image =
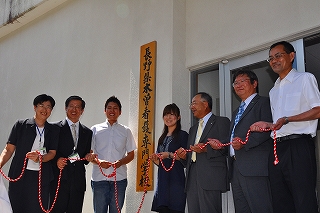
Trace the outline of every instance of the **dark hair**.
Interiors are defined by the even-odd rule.
[[[39,95],[34,98],[33,105],[36,106],[39,104],[42,104],[44,102],[49,101],[51,105],[52,108],[52,110],[55,105],[55,101],[51,96],[44,94],[40,94],[42,95]]]
[[[66,109],[69,105],[70,101],[74,100],[78,100],[81,101],[81,106],[83,110],[85,107],[85,101],[79,96],[77,96],[73,95],[75,96],[70,96],[70,97],[66,99],[65,103],[65,107]]]
[[[173,103],[166,106],[165,107],[163,111],[163,117],[168,114],[173,114],[178,118],[180,115],[180,110],[178,106],[174,103]],[[158,141],[158,144],[162,144],[164,140],[167,135],[168,131],[168,126],[167,126],[164,124],[163,132]],[[174,130],[172,134],[173,138],[176,137],[181,129],[181,119],[178,119],[176,124],[176,128]]]
[[[199,92],[194,96],[199,95],[200,95],[201,99],[203,99],[207,102],[208,102],[209,109],[212,110],[212,97],[207,93],[203,92]]]
[[[111,96],[110,99],[109,97],[105,103],[105,108],[104,108],[106,111],[107,105],[111,102],[113,102],[117,104],[120,110],[120,112],[122,107],[120,102],[119,99],[115,96]]]
[[[250,79],[250,83],[253,84],[255,80],[256,82],[257,80],[257,83],[256,92],[259,93],[258,78],[257,76],[253,71],[249,70],[239,70],[235,72],[233,76],[233,82],[234,82],[236,78],[240,75],[247,75]]]
[[[270,51],[270,50],[279,45],[283,45],[284,47],[284,51],[288,54],[292,52],[295,52],[295,50],[292,44],[286,41],[282,41],[275,43],[270,46],[269,53]]]
[[[289,53],[294,52],[295,54],[295,50],[292,44],[286,41],[279,41],[281,42],[277,42],[271,45],[269,51],[270,53],[271,49],[273,49],[275,47],[279,45],[282,45],[284,47],[284,51],[288,54],[291,54]],[[294,61],[293,59],[292,64]]]

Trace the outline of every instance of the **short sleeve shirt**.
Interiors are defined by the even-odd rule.
[[[112,125],[107,121],[100,124],[95,125],[90,129],[93,131],[92,148],[95,154],[97,154],[99,159],[104,160],[111,162],[114,162],[123,158],[127,155],[126,154],[136,149],[136,144],[133,137],[131,130],[127,127],[123,125],[116,122]],[[106,178],[101,172],[98,165],[94,164],[92,174],[92,180],[95,181],[108,180],[114,181],[114,177]],[[123,165],[117,169],[117,181],[119,181],[127,178],[127,165]],[[103,171],[106,175],[113,173],[113,168],[111,167],[107,169],[103,169]]]
[[[290,116],[299,114],[309,110],[315,107],[320,106],[320,95],[318,87],[317,82],[313,74],[306,72],[298,72],[293,68],[282,81],[278,78],[273,87],[269,93],[271,105],[271,109],[273,117],[273,122],[275,122],[280,118],[285,116],[289,117]],[[310,120],[312,121],[291,122],[286,125],[282,126],[281,129],[277,130],[277,137],[280,137],[292,134],[310,134],[315,137],[318,121],[319,120]]]

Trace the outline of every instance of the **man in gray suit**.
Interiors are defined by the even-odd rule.
[[[236,110],[233,113],[230,129],[230,136],[229,138],[232,143],[229,149],[229,174],[231,179],[231,183],[236,213],[272,213],[272,205],[269,180],[268,179],[268,160],[269,154],[272,154],[272,140],[270,137],[270,132],[251,132],[247,144],[242,144],[240,140],[245,141],[247,132],[252,123],[262,120],[272,122],[269,98],[258,96],[258,78],[254,72],[247,70],[240,70],[235,73],[233,77],[233,87],[235,92],[241,100],[240,107]],[[213,148],[217,148],[221,147],[220,141],[211,139],[210,144]],[[239,109],[243,106],[243,110]]]
[[[188,212],[193,213],[222,213],[222,202],[221,193],[228,190],[227,171],[227,164],[226,159],[227,149],[213,150],[211,146],[207,146],[202,149],[201,148],[208,140],[210,138],[216,138],[220,140],[227,140],[230,123],[229,118],[217,116],[211,112],[212,108],[212,100],[211,96],[204,92],[200,92],[195,95],[190,105],[190,108],[196,118],[199,119],[199,125],[198,123],[191,127],[189,131],[188,146],[193,151],[187,153],[185,149],[181,148],[177,151],[178,157],[185,160],[181,161],[186,165],[186,190],[187,196]]]

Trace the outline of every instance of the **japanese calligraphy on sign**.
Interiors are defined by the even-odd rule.
[[[140,50],[140,76],[139,99],[139,112],[138,141],[137,166],[136,191],[144,191],[144,184],[147,183],[146,188],[148,191],[153,190],[153,165],[154,164],[150,163],[150,167],[148,173],[148,182],[146,182],[149,155],[151,155],[154,151],[154,125],[155,103],[155,81],[156,59],[156,41],[154,41],[149,43],[142,46]]]

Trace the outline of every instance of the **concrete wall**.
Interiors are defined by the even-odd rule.
[[[289,40],[293,40],[320,31],[320,0],[308,0],[304,1],[294,0],[276,0],[264,1],[248,0],[244,1],[230,0],[225,1],[199,0],[186,0],[187,4],[187,10],[186,21],[187,25],[186,38],[186,55],[187,67],[194,69],[210,64],[215,63],[223,59],[230,59],[252,53],[258,50],[266,49],[270,44],[282,39]]]

